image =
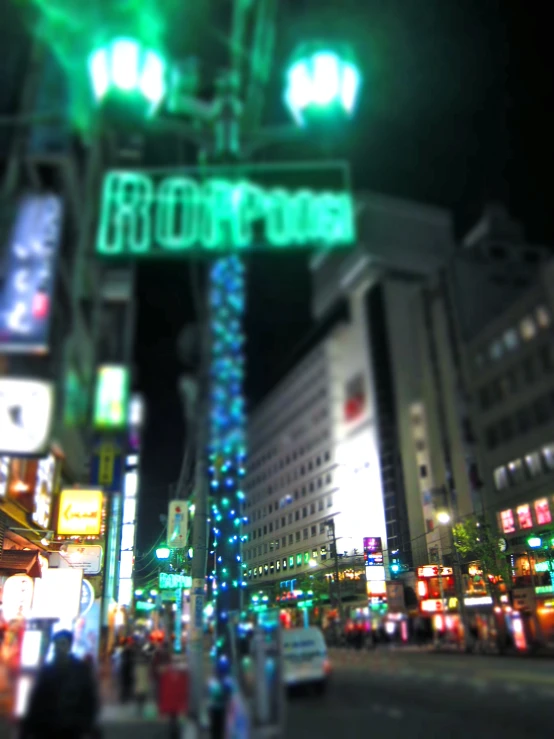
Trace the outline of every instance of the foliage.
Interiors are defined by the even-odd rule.
[[[509,588],[510,578],[510,571],[506,559],[499,550],[497,535],[489,525],[482,523],[477,517],[472,517],[454,525],[453,529],[454,545],[458,553],[467,561],[474,560],[479,561],[485,574],[496,578],[500,576]]]

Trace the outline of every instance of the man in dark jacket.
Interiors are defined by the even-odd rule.
[[[53,637],[54,659],[51,664],[45,664],[39,672],[31,694],[27,712],[22,722],[22,739],[82,739],[93,736],[95,732],[99,703],[96,683],[91,667],[71,654],[72,634],[68,631],[60,631]]]

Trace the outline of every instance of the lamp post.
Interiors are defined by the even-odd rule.
[[[208,311],[210,349],[208,457],[205,473],[209,478],[212,498],[211,518],[217,569],[212,575],[216,584],[218,669],[222,676],[230,672],[233,653],[231,631],[234,613],[240,611],[246,564],[242,562],[243,524],[242,506],[245,498],[242,483],[246,469],[246,417],[243,393],[244,359],[243,319],[245,308],[246,269],[239,255],[216,257],[209,270]],[[258,114],[243,116],[246,106],[255,111],[259,108],[259,79],[245,101],[241,99],[241,82],[236,55],[241,54],[245,36],[244,17],[251,4],[236,1],[233,18],[231,64],[216,81],[216,97],[210,104],[188,95],[172,97],[172,112],[193,118],[197,125],[193,128],[182,121],[169,122],[151,116],[160,108],[166,92],[167,66],[159,52],[128,38],[120,37],[93,51],[89,59],[89,70],[95,97],[106,114],[113,112],[117,119],[122,103],[152,118],[152,124],[167,125],[195,143],[211,162],[226,165],[232,175],[234,164],[268,145],[291,138],[291,128],[259,128]],[[360,86],[360,74],[343,46],[332,49],[319,43],[301,47],[294,57],[288,74],[285,98],[296,124],[305,128],[327,116],[344,118],[352,115]],[[255,53],[264,64],[252,64],[265,80],[271,68],[268,49],[272,47],[275,0],[260,0]],[[335,541],[335,558],[339,605],[342,621],[342,605]],[[207,496],[206,486],[201,486],[195,494]],[[197,454],[204,459],[204,449],[198,448]]]
[[[339,618],[339,626],[342,627],[343,623],[343,610],[342,595],[339,568],[336,532],[334,519],[332,518],[325,522],[325,525],[327,529],[327,533],[332,542],[334,561],[334,565],[336,584],[336,590]]]

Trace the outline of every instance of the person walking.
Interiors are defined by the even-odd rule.
[[[120,690],[120,698],[122,703],[127,703],[133,698],[134,694],[135,671],[136,661],[136,650],[132,639],[128,639],[121,653],[119,668]]]
[[[21,723],[20,739],[83,739],[98,735],[97,721],[99,710],[99,702],[98,691],[93,671],[89,665],[71,653],[73,638],[72,632],[63,630],[53,636],[54,657],[52,663],[43,665],[39,671],[31,694],[26,714]]]

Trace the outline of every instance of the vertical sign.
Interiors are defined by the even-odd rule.
[[[170,502],[169,506],[168,521],[168,546],[174,549],[186,547],[188,520],[188,507],[186,501],[178,500]]]

